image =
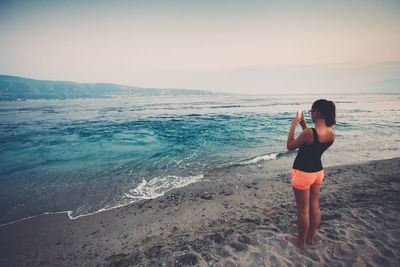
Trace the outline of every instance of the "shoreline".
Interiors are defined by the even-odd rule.
[[[256,165],[236,166],[214,171],[212,177],[205,175],[206,181],[202,180],[168,192],[162,196],[152,199],[146,199],[109,210],[71,220],[63,214],[44,215],[0,227],[0,266],[49,265],[103,265],[112,266],[120,264],[124,266],[171,264],[213,266],[290,264],[299,261],[305,264],[333,264],[333,258],[328,256],[328,251],[342,253],[342,259],[336,258],[346,264],[365,263],[392,265],[399,264],[400,232],[400,211],[398,207],[400,188],[400,157],[354,164],[325,167],[326,177],[321,189],[321,201],[322,221],[317,239],[317,249],[300,251],[284,241],[284,234],[294,234],[296,212],[293,194],[291,190],[289,172],[278,174],[268,171],[268,162]],[[377,236],[373,229],[385,229],[389,232],[386,236]],[[377,213],[387,219],[382,221],[374,217],[370,222],[367,217]],[[371,255],[359,253],[359,249],[369,250]],[[375,203],[372,201],[386,199],[384,203]],[[348,228],[332,227],[336,224]],[[366,228],[360,230],[357,223]],[[365,184],[359,184],[362,179]]]
[[[123,204],[116,205],[108,208],[102,208],[99,210],[85,214],[79,215],[75,217],[69,215],[73,212],[72,210],[56,211],[47,211],[43,213],[35,215],[25,217],[6,223],[0,224],[0,228],[4,226],[11,225],[23,221],[33,219],[37,217],[59,214],[66,214],[69,220],[73,220],[80,219],[78,218],[94,215],[98,213],[106,212],[114,209],[118,209],[141,201],[156,199],[165,195],[169,192],[173,190],[183,188],[191,184],[203,181],[204,177],[204,174],[198,175],[203,177],[201,180],[197,180],[181,186],[174,188],[170,189],[159,195],[153,197],[143,198]],[[271,161],[276,160],[280,158],[279,154],[284,154],[281,152],[277,152],[255,157],[247,160],[243,160],[242,163],[233,163],[229,165],[223,166],[209,170],[211,171],[220,169],[236,167],[240,167],[244,166],[248,164],[263,164],[267,161]],[[323,169],[333,167],[344,166],[342,167],[358,164],[366,164],[369,162],[394,159],[398,157],[389,157],[387,158],[377,159],[366,161],[356,162],[358,163],[340,164],[328,165]],[[271,155],[276,156],[275,158],[270,158]],[[285,159],[289,159],[294,160],[289,157]],[[275,171],[277,175],[277,173],[282,171]],[[264,158],[268,158],[265,161]]]
[[[191,178],[195,177],[194,181],[184,182],[180,185],[174,188],[168,190],[159,195],[152,197],[138,197],[137,196],[137,200],[128,201],[127,203],[119,204],[114,206],[102,208],[96,211],[83,214],[74,217],[70,215],[74,211],[72,210],[50,211],[46,211],[40,214],[32,215],[8,222],[0,224],[0,228],[4,226],[9,225],[23,221],[33,219],[39,217],[48,215],[61,214],[66,214],[70,220],[75,220],[80,218],[97,214],[97,213],[106,212],[110,210],[117,209],[126,206],[128,206],[134,203],[142,201],[151,199],[155,199],[163,196],[169,192],[173,190],[185,187],[188,185],[199,182],[200,181],[204,181],[204,177],[205,173],[194,176],[187,176]],[[275,152],[271,153],[258,156],[247,159],[234,163],[234,162],[223,165],[206,171],[206,173],[211,172],[215,170],[222,170],[225,168],[239,167],[251,164],[261,164],[266,161],[272,161],[276,160],[280,158],[284,155],[288,154],[288,152]],[[136,189],[142,185],[140,184]],[[289,154],[293,154],[291,151]],[[132,199],[136,198],[136,197],[132,197]],[[123,193],[126,195],[128,193]]]

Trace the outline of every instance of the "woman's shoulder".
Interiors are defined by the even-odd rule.
[[[334,141],[335,137],[335,132],[333,127],[328,127],[329,130],[328,130],[331,141],[332,143]]]
[[[309,127],[308,127],[303,130],[303,133],[305,137],[305,144],[308,145],[313,143],[314,137],[314,132],[315,128]]]
[[[329,127],[332,135],[333,135],[334,138],[335,136],[335,131],[333,127]]]
[[[335,133],[332,127],[321,127],[317,129],[315,129],[317,132],[318,138],[321,143],[324,143],[333,142],[335,138]]]
[[[313,131],[316,129],[312,127],[309,127],[305,128],[302,132],[307,136],[311,136],[313,135]]]

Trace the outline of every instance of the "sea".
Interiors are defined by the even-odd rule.
[[[217,94],[213,95],[151,96],[147,97],[117,96],[108,98],[57,100],[35,100],[4,102],[0,103],[0,226],[41,215],[55,213],[66,213],[71,220],[146,199],[155,198],[171,190],[205,179],[205,174],[237,164],[252,165],[268,162],[279,172],[290,172],[292,159],[296,156],[296,151],[287,151],[286,142],[291,120],[298,110],[303,110],[309,127],[314,126],[307,112],[314,101],[321,98],[335,101],[337,110],[336,141],[322,157],[324,166],[358,163],[400,156],[400,94],[290,95],[242,95]],[[295,134],[301,132],[300,125]]]

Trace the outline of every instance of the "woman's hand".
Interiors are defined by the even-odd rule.
[[[290,123],[294,126],[297,126],[303,119],[304,121],[304,116],[302,112],[300,118],[298,113],[296,113],[296,116],[292,119],[292,123]]]
[[[303,122],[305,122],[305,119],[303,111],[302,113],[301,111],[300,124]]]
[[[303,130],[307,128],[308,128],[306,121],[306,120],[303,113],[301,115],[300,122],[299,122]]]

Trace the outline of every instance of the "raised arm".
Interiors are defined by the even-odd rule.
[[[289,150],[293,150],[308,142],[312,136],[311,137],[312,132],[310,129],[306,129],[308,128],[304,121],[305,128],[303,128],[303,130],[297,138],[294,138],[296,126],[300,123],[300,119],[296,115],[292,120],[287,140],[287,149]]]
[[[294,119],[293,117],[288,135],[287,142],[287,148],[288,150],[292,150],[296,148],[292,148],[292,144],[294,140],[295,131],[296,127],[299,122],[299,120],[296,116]]]
[[[307,128],[308,128],[306,121],[304,117],[304,116],[303,112],[300,119],[300,123],[299,123],[301,126],[303,131],[304,130]]]

